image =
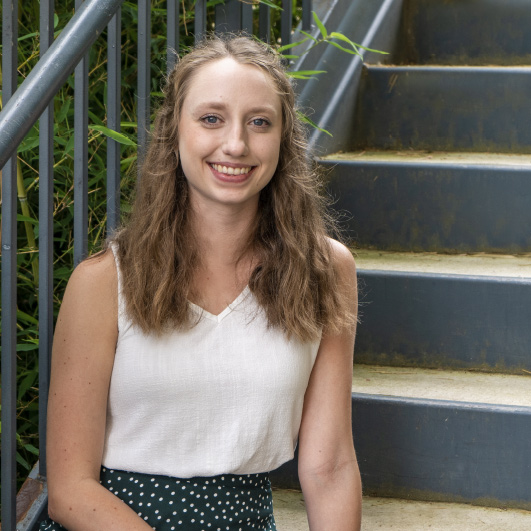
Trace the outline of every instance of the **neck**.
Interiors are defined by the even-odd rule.
[[[218,266],[229,266],[237,264],[254,228],[258,205],[253,205],[198,205],[193,208],[193,221],[194,232],[197,237],[202,264],[207,267],[211,264]]]

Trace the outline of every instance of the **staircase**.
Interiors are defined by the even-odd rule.
[[[344,12],[344,25],[355,28],[348,37],[367,46],[391,51],[388,57],[367,53],[364,63],[347,62],[333,51],[318,58],[318,69],[345,73],[341,82],[330,85],[330,97],[314,105],[316,121],[334,131],[334,139],[315,134],[312,143],[324,147],[320,161],[329,174],[329,187],[352,241],[359,271],[360,313],[353,377],[353,431],[366,495],[531,510],[531,31],[531,7],[528,0],[374,0],[369,9],[363,1],[352,0]],[[317,94],[317,81],[302,87],[301,100],[308,103]],[[337,110],[329,105],[332,100],[345,102]],[[370,20],[362,20],[367,9],[374,10]]]

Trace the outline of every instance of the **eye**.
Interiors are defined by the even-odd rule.
[[[260,127],[260,128],[269,126],[271,124],[265,119],[261,118],[257,118],[252,120],[252,124],[255,126]]]
[[[219,119],[217,116],[213,115],[209,115],[202,117],[200,120],[204,123],[210,125],[215,125],[219,123]]]

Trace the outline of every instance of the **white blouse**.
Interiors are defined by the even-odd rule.
[[[320,341],[302,343],[294,339],[288,340],[282,331],[269,327],[265,314],[248,287],[219,315],[213,315],[194,304],[188,303],[201,320],[189,330],[171,332],[159,337],[144,333],[130,322],[125,314],[119,273],[119,333],[109,393],[103,463],[106,468],[179,477],[209,476],[229,473],[246,474],[270,471],[293,457],[300,426],[304,396],[316,357]]]

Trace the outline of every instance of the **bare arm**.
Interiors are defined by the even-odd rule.
[[[117,338],[117,274],[111,250],[103,255],[81,264],[75,271],[70,279],[59,315],[54,338],[51,382],[48,409],[48,432],[47,436],[49,507],[50,516],[70,530],[147,530],[151,528],[124,503],[99,484],[105,429],[107,400]]]
[[[355,331],[354,327],[337,335],[324,334],[306,393],[299,439],[299,476],[306,502],[310,531],[359,531],[361,524],[361,481],[353,444],[351,422],[351,397],[353,352]],[[356,274],[354,260],[348,249],[335,242],[333,246],[342,289],[347,290],[355,308],[357,308]]]

